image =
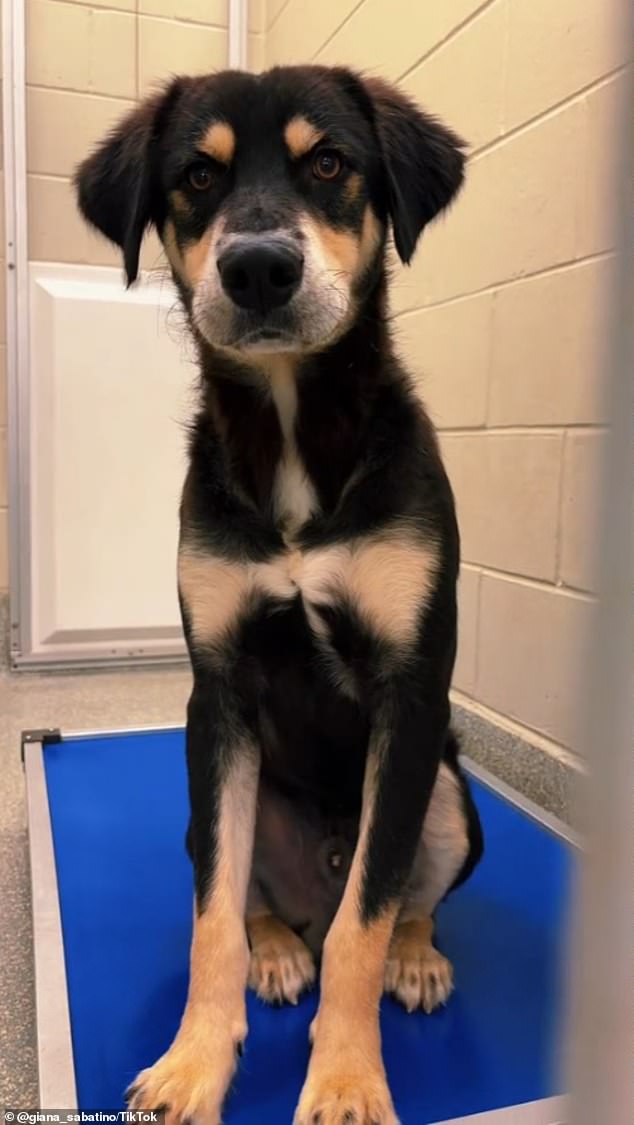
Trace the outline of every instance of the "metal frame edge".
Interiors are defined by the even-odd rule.
[[[38,1080],[41,1108],[78,1109],[63,938],[56,867],[42,743],[34,742],[26,745],[24,759],[27,803],[35,980]]]
[[[581,841],[579,835],[568,825],[553,814],[543,809],[533,801],[466,755],[461,753],[459,761],[469,775],[496,794],[510,803],[520,811],[551,833],[573,847],[581,848]]]
[[[35,964],[38,1075],[41,1106],[77,1109],[77,1101],[72,1042],[59,896],[42,743],[26,743],[24,756],[26,781]],[[567,1101],[565,1097],[552,1097],[523,1106],[519,1105],[437,1123],[442,1125],[557,1125],[563,1123]],[[567,826],[463,754],[461,761],[467,773],[566,843],[579,846],[575,835]],[[139,727],[63,732],[61,741],[183,731],[184,727],[177,724],[153,724]]]
[[[4,188],[5,193],[6,357],[8,400],[9,561],[10,654],[13,659],[27,648],[30,631],[30,583],[29,450],[29,308],[27,177],[26,142],[26,60],[25,5],[23,0],[2,0],[3,43],[2,47],[4,156],[5,160]]]
[[[228,66],[233,69],[247,69],[247,52],[248,4],[248,0],[229,0],[228,31]]]
[[[47,671],[54,674],[66,672],[99,671],[106,672],[119,669],[147,670],[153,668],[185,668],[189,662],[185,647],[182,651],[149,653],[137,652],[133,654],[122,652],[116,655],[97,655],[93,656],[65,654],[64,656],[12,655],[12,667],[14,671],[26,674]]]
[[[496,1110],[439,1122],[435,1125],[565,1125],[569,1118],[569,1102],[567,1096],[558,1096],[529,1103],[525,1103]]]

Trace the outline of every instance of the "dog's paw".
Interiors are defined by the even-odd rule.
[[[251,943],[251,954],[249,976],[249,985],[261,999],[269,1003],[297,1003],[299,995],[314,984],[316,972],[312,955],[302,940],[282,922],[270,915],[250,921],[249,928]]]
[[[385,991],[393,995],[410,1013],[419,1007],[429,1014],[437,1007],[446,1003],[453,989],[453,972],[451,964],[431,943],[430,928],[428,924],[408,922],[396,926],[388,954],[385,971]]]
[[[399,1125],[396,1116],[382,1066],[370,1067],[365,1059],[356,1060],[351,1067],[346,1065],[345,1052],[341,1052],[338,1063],[323,1065],[313,1058],[294,1119],[294,1125]]]
[[[232,1033],[230,1029],[205,1023],[196,1033],[180,1032],[169,1050],[151,1067],[140,1072],[125,1094],[129,1109],[135,1111],[165,1110],[165,1125],[183,1125],[194,1120],[197,1125],[220,1125],[222,1105],[246,1034],[246,1026]]]

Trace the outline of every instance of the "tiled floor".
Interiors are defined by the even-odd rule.
[[[20,759],[20,734],[23,729],[54,726],[64,729],[102,729],[183,722],[190,681],[188,668],[170,670],[98,673],[77,675],[0,675],[0,912],[0,1106],[38,1107],[28,864],[23,774]]]

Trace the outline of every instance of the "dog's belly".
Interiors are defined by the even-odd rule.
[[[329,817],[358,816],[369,736],[369,722],[359,702],[342,688],[339,677],[324,653],[324,640],[317,642],[301,602],[298,597],[289,607],[260,615],[253,621],[251,636],[247,641],[248,656],[243,675],[257,675],[257,737],[261,754],[263,775],[284,792],[297,795],[313,802]]]
[[[296,930],[317,953],[341,898],[356,840],[370,727],[359,703],[342,689],[312,631],[299,598],[290,607],[259,618],[249,647],[259,670],[258,741],[262,758],[253,870],[260,889],[275,914]]]
[[[253,877],[259,894],[274,913],[300,935],[312,951],[318,955],[340,901],[348,874],[358,833],[358,816],[330,816],[305,797],[291,797],[263,778],[259,791],[253,866]]]

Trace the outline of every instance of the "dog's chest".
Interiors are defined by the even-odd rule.
[[[333,641],[334,617],[327,610],[336,607],[339,631],[343,615],[354,628],[359,624],[381,641],[387,641],[405,654],[417,638],[421,613],[435,585],[439,567],[438,543],[424,539],[421,528],[411,521],[394,519],[381,530],[333,541],[333,513],[326,519],[320,511],[317,494],[297,445],[298,385],[292,361],[274,356],[268,368],[263,392],[270,396],[278,416],[281,445],[272,483],[271,505],[273,517],[281,538],[281,549],[263,561],[215,556],[184,540],[179,557],[179,583],[194,642],[222,653],[232,643],[245,619],[262,611],[273,616],[301,601],[307,624],[322,649]],[[313,539],[321,517],[325,526],[323,545],[302,546],[302,529],[311,520]]]
[[[299,452],[295,432],[298,401],[296,377],[289,365],[280,365],[271,371],[269,379],[271,394],[278,416],[282,438],[282,449],[273,484],[273,507],[275,515],[284,536],[290,544],[300,528],[318,508],[316,492]]]
[[[265,562],[229,560],[213,556],[193,547],[182,546],[179,558],[179,585],[190,619],[193,639],[201,644],[217,646],[230,639],[240,621],[264,603],[273,613],[301,598],[309,624],[317,637],[327,641],[330,636],[325,609],[335,606],[346,608],[378,637],[406,650],[415,641],[421,611],[434,588],[439,561],[436,545],[419,541],[404,533],[386,532],[351,541],[332,543],[306,550],[291,545]]]

